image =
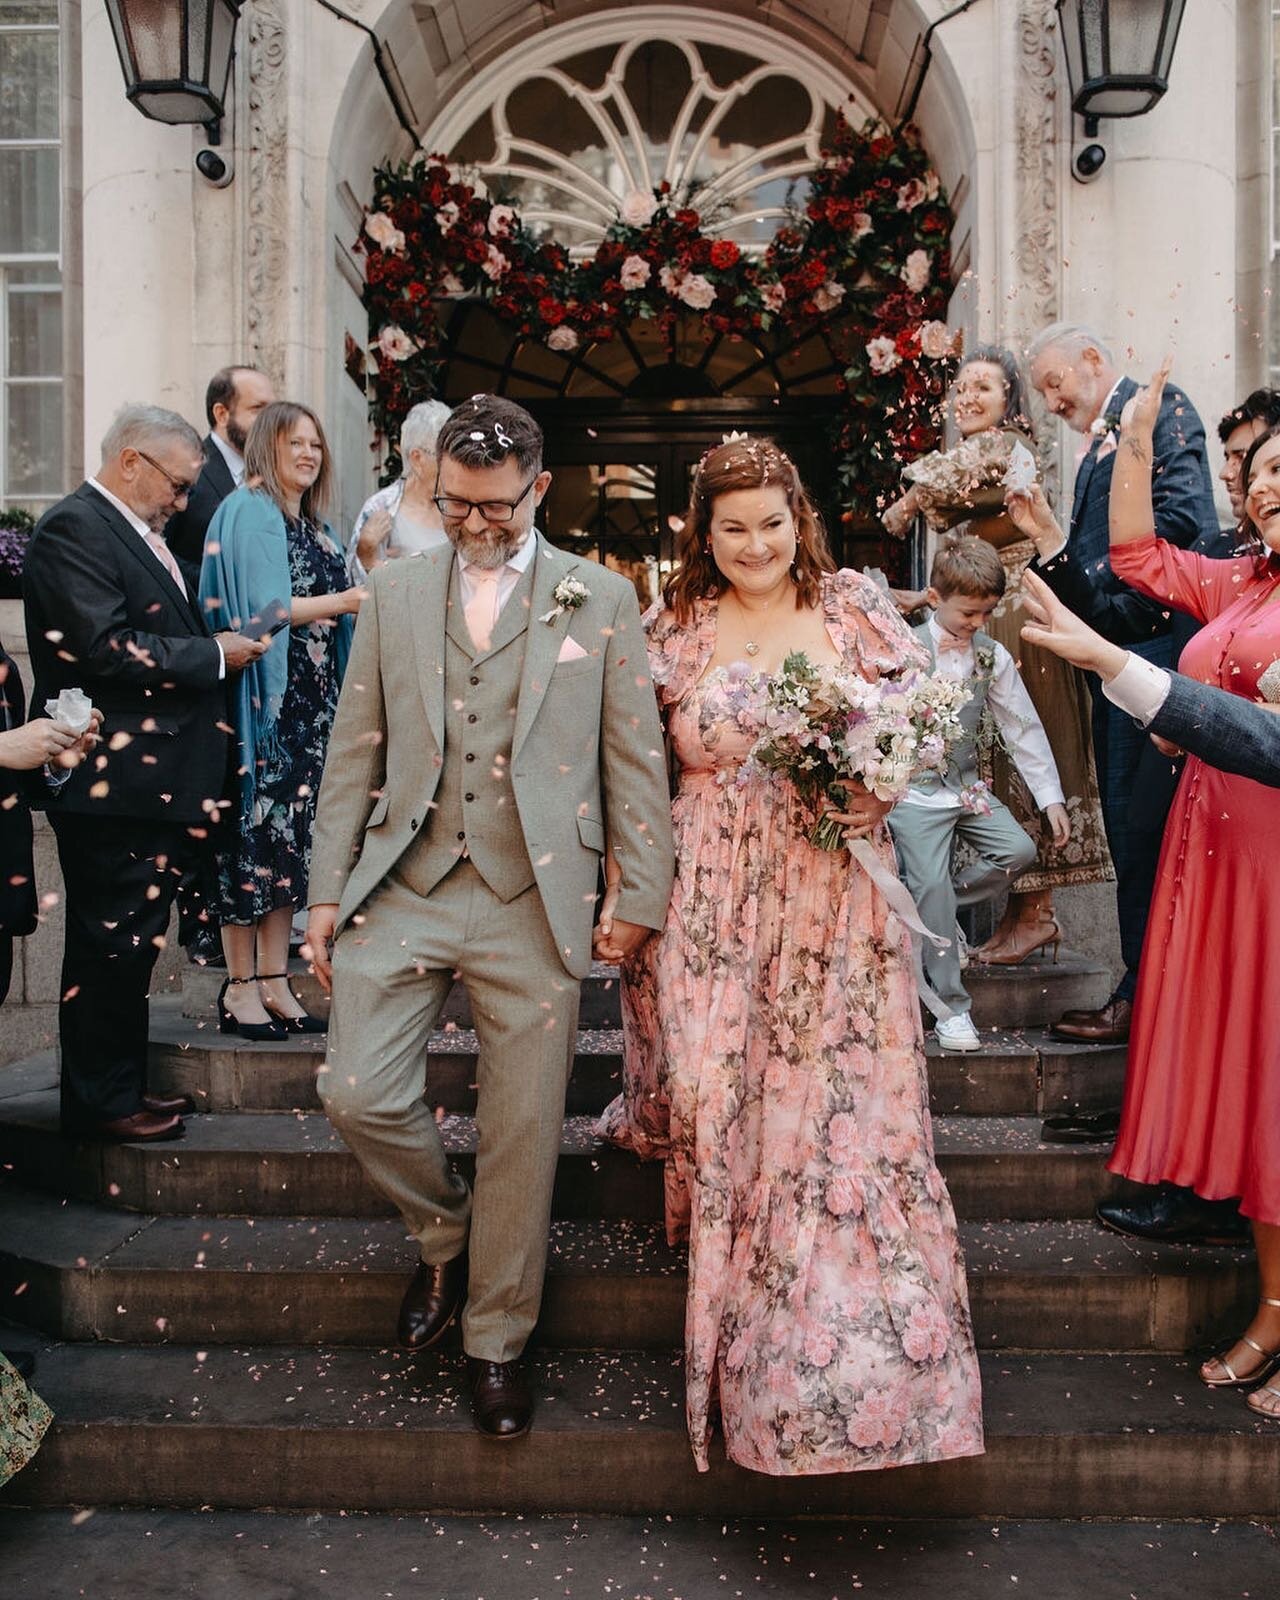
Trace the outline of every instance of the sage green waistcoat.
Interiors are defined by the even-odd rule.
[[[510,776],[514,724],[527,640],[533,565],[523,573],[498,617],[488,651],[477,652],[467,632],[456,561],[450,581],[446,623],[443,765],[433,807],[422,833],[397,863],[396,874],[416,894],[427,896],[465,852],[490,888],[505,904],[530,887],[536,881],[515,806]]]
[[[957,715],[963,734],[949,749],[945,768],[941,771],[928,769],[912,774],[911,787],[922,793],[935,793],[943,787],[957,794],[980,779],[978,736],[986,705],[990,678],[976,663],[977,653],[984,648],[994,653],[995,641],[980,630],[972,639],[976,670],[973,677],[967,680],[970,698]],[[913,630],[929,653],[932,668],[936,670],[937,663],[932,634],[927,622]]]

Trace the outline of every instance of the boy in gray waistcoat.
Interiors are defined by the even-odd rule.
[[[936,1023],[935,1034],[945,1050],[979,1050],[980,1040],[969,1015],[971,1001],[962,984],[956,908],[992,897],[1026,870],[1036,858],[1035,845],[1004,804],[989,791],[979,776],[978,749],[984,719],[989,715],[1035,801],[1050,823],[1056,846],[1068,842],[1070,827],[1056,765],[1043,727],[1008,650],[982,630],[1004,593],[1007,576],[996,548],[973,534],[947,537],[934,559],[927,597],[934,614],[915,631],[929,652],[936,672],[968,683],[971,698],[959,714],[964,736],[951,748],[944,771],[921,772],[889,819],[904,878],[926,926],[951,942],[941,951],[926,943],[923,960],[929,982],[955,1014]],[[953,877],[952,850],[958,835],[976,852],[976,858]],[[1049,941],[1057,958],[1058,934],[1055,924]]]

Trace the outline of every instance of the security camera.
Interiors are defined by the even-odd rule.
[[[230,184],[234,176],[234,164],[230,155],[214,148],[206,148],[199,151],[195,158],[195,168],[210,185],[217,188],[224,188]]]
[[[1090,142],[1081,147],[1072,159],[1073,174],[1080,183],[1092,182],[1100,173],[1107,158],[1107,153],[1104,147],[1096,142]]]

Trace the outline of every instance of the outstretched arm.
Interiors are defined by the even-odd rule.
[[[1166,383],[1172,366],[1172,357],[1167,355],[1147,386],[1138,390],[1125,405],[1121,417],[1117,455],[1112,475],[1109,502],[1109,533],[1112,548],[1152,536],[1156,526],[1153,492],[1154,437]]]

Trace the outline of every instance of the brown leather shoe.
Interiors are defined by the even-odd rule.
[[[113,1142],[155,1142],[182,1138],[184,1131],[184,1124],[178,1115],[159,1116],[148,1110],[142,1110],[130,1115],[101,1122],[86,1132],[85,1137]]]
[[[1132,1004],[1129,1000],[1115,999],[1094,1012],[1085,1014],[1078,1020],[1069,1020],[1065,1017],[1049,1029],[1051,1036],[1076,1042],[1121,1044],[1129,1040],[1132,1016]]]
[[[466,1293],[468,1272],[466,1251],[460,1255],[440,1264],[420,1263],[402,1301],[398,1324],[397,1336],[401,1346],[412,1351],[424,1350],[437,1342],[461,1308]]]
[[[143,1108],[155,1115],[163,1117],[195,1114],[199,1109],[193,1096],[184,1094],[164,1096],[145,1092],[141,1098]]]
[[[490,1437],[504,1441],[521,1437],[529,1431],[532,1413],[532,1399],[517,1360],[499,1363],[468,1357],[473,1415],[478,1430]]]

